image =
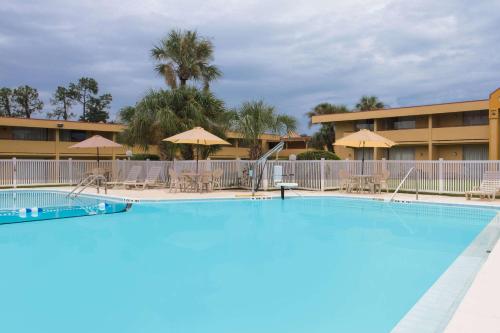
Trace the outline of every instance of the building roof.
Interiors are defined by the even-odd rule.
[[[98,123],[94,123],[78,121],[70,121],[47,119],[42,119],[7,117],[0,117],[0,126],[17,127],[46,128],[78,130],[101,132],[123,132],[127,126],[122,124]],[[282,140],[287,141],[310,141],[310,136],[301,136],[294,132],[292,132],[287,135],[282,137],[274,134],[262,134],[259,139],[271,141],[278,141]],[[243,138],[242,134],[232,131],[228,131],[225,135],[229,138]]]
[[[319,123],[339,121],[346,121],[372,119],[408,116],[413,116],[434,114],[451,113],[469,111],[489,110],[489,100],[475,100],[473,101],[469,101],[435,104],[415,106],[395,108],[390,108],[371,111],[362,111],[327,115],[313,116],[312,123]]]
[[[84,130],[88,131],[111,132],[122,132],[125,128],[125,126],[121,124],[95,123],[76,121],[53,120],[49,119],[32,119],[8,117],[0,117],[0,126],[24,127],[41,128],[57,128],[61,129]]]
[[[301,136],[294,132],[289,133],[289,134],[282,137],[278,135],[274,134],[266,134],[260,135],[259,139],[270,141],[282,141],[280,140],[289,141],[309,141],[311,138],[308,136]],[[227,138],[232,139],[238,138],[241,139],[243,138],[243,135],[240,133],[232,131],[228,131],[226,134]]]

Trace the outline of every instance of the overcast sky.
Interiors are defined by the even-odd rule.
[[[320,102],[342,103],[352,107],[363,93],[376,95],[391,106],[401,106],[487,98],[489,93],[500,86],[500,1],[418,0],[393,1],[385,0],[232,1],[152,0],[133,1],[123,0],[88,1],[43,0],[2,0],[0,8],[0,86],[14,87],[25,83],[38,88],[47,106],[51,94],[58,85],[66,85],[82,76],[97,78],[102,92],[110,92],[113,96],[112,114],[124,105],[132,105],[150,88],[165,87],[163,80],[154,73],[148,50],[173,28],[194,29],[212,40],[215,46],[215,62],[225,74],[212,88],[231,108],[246,100],[262,99],[276,106],[279,111],[296,116],[300,120],[300,132],[309,131],[304,113]]]

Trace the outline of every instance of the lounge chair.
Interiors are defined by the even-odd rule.
[[[137,186],[136,185],[138,181],[139,174],[140,174],[142,170],[142,166],[139,166],[135,165],[137,166],[132,166],[129,171],[125,180],[123,181],[108,182],[107,185],[116,186],[122,186],[126,188],[133,186]]]
[[[484,173],[482,183],[478,186],[473,188],[472,190],[465,192],[465,196],[468,201],[475,195],[479,196],[480,200],[486,198],[489,200],[494,200],[497,192],[500,190],[500,172],[488,172],[488,171]]]
[[[142,186],[142,189],[145,189],[149,187],[159,186],[160,185],[159,181],[159,177],[161,172],[161,167],[154,166],[156,167],[151,167],[147,173],[145,180],[141,183],[137,183],[136,187],[137,186]]]
[[[346,193],[350,192],[358,186],[358,182],[350,176],[350,175],[347,171],[342,169],[343,170],[339,170],[340,186],[339,190],[341,191],[345,191]]]

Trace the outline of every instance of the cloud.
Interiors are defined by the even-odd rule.
[[[246,100],[264,99],[282,111],[301,119],[301,131],[307,131],[307,122],[303,114],[320,102],[342,103],[353,106],[362,94],[375,94],[392,106],[486,98],[490,91],[500,86],[499,70],[500,36],[495,33],[500,17],[500,4],[495,0],[472,3],[463,0],[419,1],[366,0],[338,1],[311,0],[307,1],[172,1],[148,0],[140,2],[125,0],[67,2],[59,0],[37,1],[7,0],[0,9],[0,85],[12,86],[29,84],[38,88],[44,98],[52,93],[57,85],[64,85],[85,75],[97,78],[102,91],[114,94],[113,113],[123,106],[133,104],[147,89],[164,86],[162,79],[153,73],[153,63],[149,57],[149,49],[172,28],[196,29],[203,35],[212,39],[216,47],[215,62],[224,71],[224,77],[213,86],[214,91],[232,107]]]

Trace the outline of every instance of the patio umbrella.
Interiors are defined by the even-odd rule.
[[[364,174],[364,148],[389,148],[397,144],[396,143],[382,136],[370,131],[366,129],[363,129],[359,131],[346,136],[336,141],[334,145],[349,147],[358,148],[362,148],[362,169],[361,173]]]
[[[94,135],[94,136],[69,147],[70,148],[96,148],[97,150],[97,162],[99,168],[99,148],[118,148],[122,147],[122,145],[98,135]]]
[[[178,144],[191,144],[196,145],[197,149],[196,158],[196,172],[198,172],[199,146],[200,145],[210,146],[211,145],[230,145],[230,143],[222,139],[207,131],[201,127],[196,127],[192,129],[175,135],[164,139],[161,141],[166,141]]]

